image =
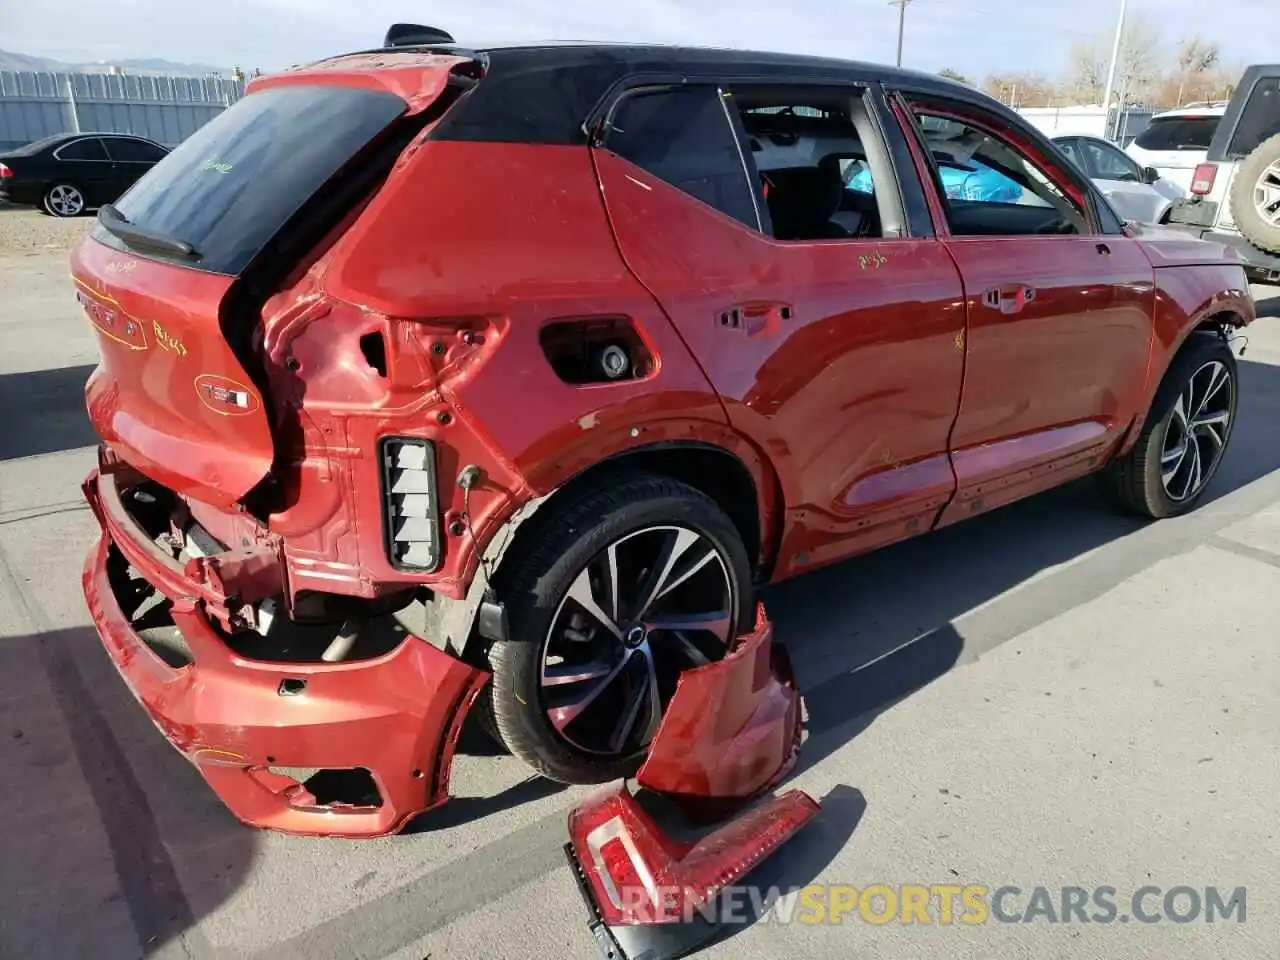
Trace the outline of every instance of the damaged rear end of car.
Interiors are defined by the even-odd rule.
[[[387,321],[325,296],[313,271],[421,139],[483,72],[483,63],[466,56],[390,52],[340,58],[254,83],[244,99],[197,132],[114,206],[108,206],[71,258],[77,295],[99,339],[100,362],[86,386],[87,407],[104,446],[83,490],[103,530],[86,563],[82,582],[91,612],[110,655],[149,715],[243,821],[290,832],[367,836],[389,833],[447,798],[449,764],[463,718],[488,676],[420,636],[409,570],[435,570],[441,555],[430,435],[364,442],[348,434],[330,412],[360,407],[373,419],[398,402],[386,380]],[[357,316],[352,351],[335,344],[332,357],[272,354],[299,339],[310,321],[345,312]],[[377,545],[384,566],[404,569],[399,583],[371,576],[359,557],[362,536]],[[434,371],[415,370],[412,405],[428,404],[439,392]],[[356,503],[355,461],[371,475],[379,503]]]
[[[723,429],[723,408],[688,352],[616,253],[586,143],[538,140],[500,90],[469,112],[491,69],[489,55],[445,45],[351,54],[254,82],[243,99],[193,135],[101,216],[71,257],[77,295],[98,337],[101,360],[85,389],[91,419],[104,444],[83,491],[102,529],[82,571],[84,594],[105,648],[148,715],[242,821],[286,832],[361,837],[390,834],[447,800],[451,760],[465,719],[491,678],[475,636],[504,637],[504,609],[492,600],[503,537],[553,492],[640,435],[634,411],[657,420],[673,415],[652,400],[656,389],[682,398],[676,412],[701,429]],[[662,789],[705,794],[713,807],[735,797],[711,757],[674,760],[697,729],[691,683],[723,696],[760,790],[790,769],[799,737],[798,692],[763,620],[736,624],[737,652],[689,677],[645,770]],[[604,343],[625,354],[626,370],[603,377],[581,371]],[[542,262],[548,250],[574,267],[574,283]],[[484,219],[476,200],[511,217],[503,229]],[[492,133],[504,123],[515,124],[509,139]]]

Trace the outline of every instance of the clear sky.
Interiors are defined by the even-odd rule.
[[[0,0],[0,49],[77,61],[148,57],[270,70],[348,50],[378,44],[387,24],[399,20],[437,25],[465,41],[545,38],[680,42],[816,53],[891,63],[895,57],[897,9],[884,0],[497,0],[61,0]],[[929,71],[950,67],[975,76],[998,71],[1035,70],[1053,74],[1063,66],[1072,40],[1112,32],[1121,0],[913,0],[908,9],[904,64]],[[1159,22],[1170,45],[1193,31],[1220,42],[1227,59],[1242,63],[1280,59],[1274,31],[1280,19],[1278,0],[1129,0],[1130,12],[1141,11]]]

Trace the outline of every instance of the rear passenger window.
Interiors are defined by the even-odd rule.
[[[113,160],[124,162],[157,162],[165,156],[165,151],[156,145],[144,141],[121,138],[112,138],[106,140],[107,147]]]
[[[608,149],[691,196],[756,230],[761,226],[747,177],[739,145],[717,88],[704,86],[638,93],[627,96],[617,105],[605,143]]]
[[[94,138],[75,141],[68,144],[56,151],[57,157],[62,160],[93,161],[105,161],[109,159],[101,141]]]

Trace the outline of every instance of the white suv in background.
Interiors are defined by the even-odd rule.
[[[1170,225],[1202,237],[1232,244],[1244,257],[1252,280],[1268,283],[1280,283],[1280,64],[1250,66],[1245,72],[1213,136],[1206,156],[1193,172],[1189,198],[1176,201],[1169,215]]]
[[[1226,110],[1226,104],[1198,104],[1156,114],[1151,119],[1148,126],[1126,149],[1126,153],[1142,167],[1152,167],[1159,171],[1162,179],[1177,185],[1184,196],[1189,192],[1195,168],[1204,162],[1214,134]]]

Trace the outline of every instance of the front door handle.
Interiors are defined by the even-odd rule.
[[[983,294],[982,302],[987,308],[998,309],[1002,313],[1008,315],[1020,312],[1026,304],[1034,301],[1036,294],[1035,289],[1025,284],[1008,284],[989,289]]]

